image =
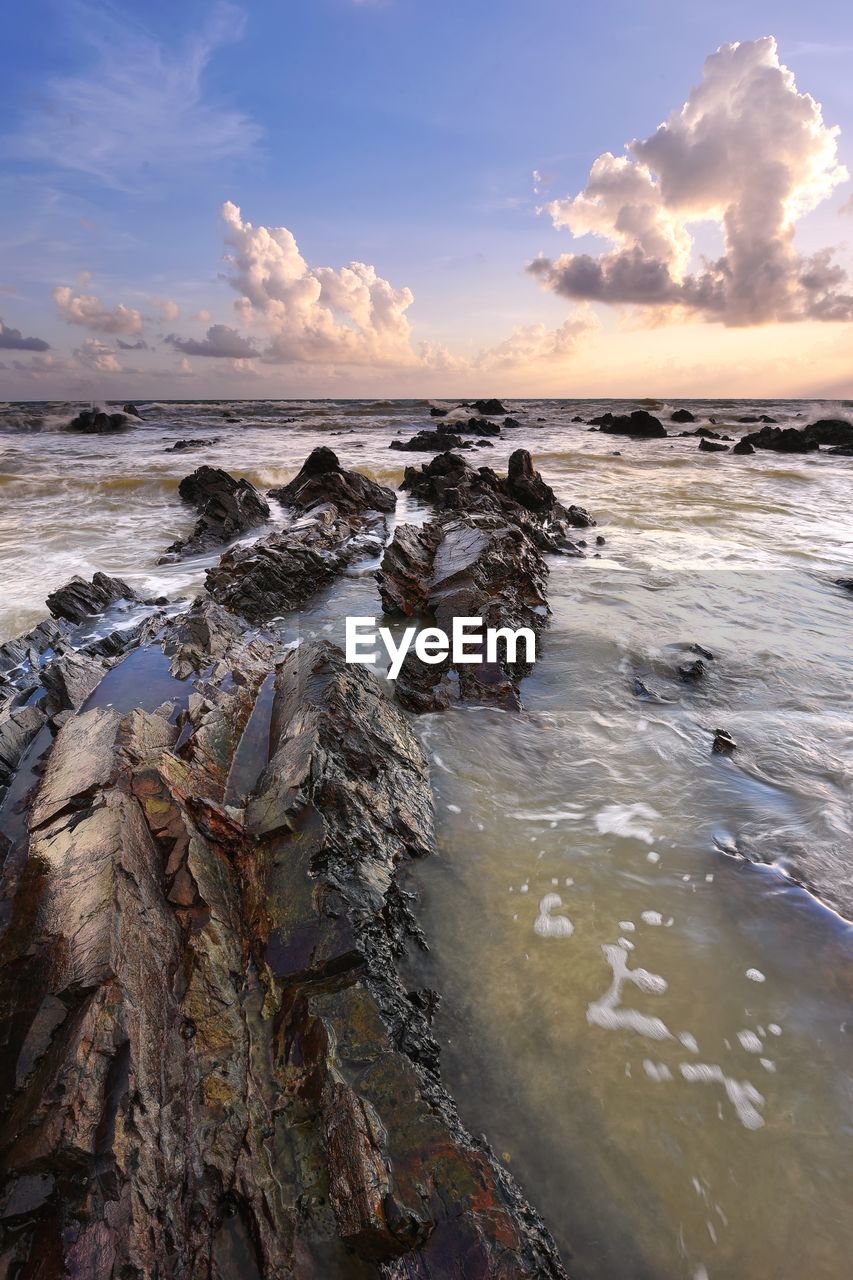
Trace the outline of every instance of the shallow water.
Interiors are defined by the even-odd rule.
[[[533,675],[523,684],[523,715],[469,708],[418,720],[437,795],[441,855],[416,869],[432,956],[412,959],[412,980],[433,983],[445,996],[436,1024],[448,1083],[470,1127],[487,1134],[548,1220],[577,1278],[839,1279],[848,1274],[853,1240],[847,1189],[851,1164],[851,929],[841,916],[853,914],[853,730],[850,633],[853,600],[833,582],[853,569],[851,458],[699,454],[695,438],[637,442],[591,433],[569,419],[601,412],[602,402],[540,402],[512,405],[527,426],[468,456],[474,464],[501,465],[514,447],[526,446],[561,498],[588,506],[606,539],[597,559],[551,561],[550,599],[554,614]],[[177,480],[205,461],[269,486],[291,477],[314,444],[331,444],[344,462],[390,483],[429,456],[389,452],[390,439],[429,423],[426,404],[301,403],[142,406],[147,423],[120,437],[75,437],[57,431],[74,409],[27,410],[8,409],[0,436],[3,502],[0,520],[0,640],[39,620],[47,592],[75,572],[118,572],[140,590],[173,596],[198,589],[212,557],[156,568],[156,555],[194,521],[177,496]],[[284,627],[286,642],[312,630],[343,642],[343,616],[379,611],[375,584],[365,563]],[[796,424],[850,413],[849,407],[763,401],[689,406],[721,423],[755,410]],[[684,684],[676,667],[696,660],[695,643],[714,655],[700,684]],[[219,445],[176,455],[162,450],[179,437],[217,435]],[[729,730],[739,746],[731,758],[711,751],[714,729]],[[252,761],[242,757],[232,782],[235,796],[251,781]],[[423,518],[424,511],[403,503],[397,519]],[[655,696],[637,697],[637,678]]]

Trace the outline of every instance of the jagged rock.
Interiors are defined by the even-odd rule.
[[[268,504],[251,483],[244,479],[237,480],[224,470],[204,465],[180,481],[179,494],[184,500],[193,504],[199,513],[199,518],[189,538],[176,540],[161,557],[161,563],[180,556],[201,554],[263,524],[269,519],[270,511]]]
[[[497,515],[442,516],[420,528],[399,526],[376,574],[384,611],[411,616],[429,614],[449,637],[456,617],[481,617],[484,628],[528,627],[538,636],[550,617],[546,595],[547,567],[532,539],[519,526]],[[468,701],[488,701],[511,707],[520,707],[518,683],[531,669],[522,647],[511,662],[504,646],[498,652],[497,661],[454,665],[450,662],[425,664],[410,649],[395,684],[395,693],[401,704],[414,711],[444,710],[451,698],[450,672],[455,670],[461,699]]]
[[[343,469],[335,453],[327,447],[318,447],[313,450],[295,478],[286,485],[269,491],[269,495],[283,504],[303,511],[322,503],[332,503],[342,515],[362,514],[368,511],[393,512],[396,506],[396,494],[390,489],[357,472]]]
[[[139,600],[136,592],[123,580],[97,571],[90,582],[76,575],[63,586],[50,594],[45,602],[53,618],[68,620],[73,623],[79,623],[92,616],[103,612],[110,606],[123,599],[130,601]]]
[[[78,710],[98,685],[108,669],[108,660],[78,652],[70,651],[50,662],[42,671],[41,682],[48,694],[48,702],[51,713],[67,709]]]
[[[109,414],[103,411],[90,409],[81,411],[67,426],[65,430],[82,433],[99,434],[121,431],[130,426],[127,414],[119,412]]]
[[[776,419],[765,414],[760,415],[749,415],[740,417],[734,420],[740,424],[750,424],[763,423],[768,424],[775,423]]]
[[[188,611],[171,622],[163,641],[163,648],[166,655],[172,658],[171,673],[176,679],[185,679],[204,670],[212,661],[222,658],[237,645],[243,631],[242,625],[236,617],[211,599],[198,596]]]
[[[853,423],[846,420],[828,419],[830,420],[820,420],[803,428],[803,435],[806,440],[815,442],[819,445],[834,446],[853,446]]]
[[[737,749],[737,744],[729,732],[723,729],[715,729],[714,734],[712,749],[715,754],[730,754]]]
[[[696,421],[695,417],[688,409],[681,408],[674,411],[670,416],[670,421],[677,423],[692,423]]]
[[[494,398],[489,399],[483,399],[474,401],[472,406],[480,416],[495,416],[504,415],[508,412],[500,400]]]
[[[678,668],[678,676],[685,683],[698,683],[705,678],[707,670],[705,662],[700,658],[693,662],[685,664]]]
[[[601,432],[611,434],[624,435],[639,438],[663,438],[667,436],[666,430],[658,419],[644,410],[635,410],[629,415],[614,415],[608,412],[598,418],[592,420],[593,425],[598,425]]]
[[[728,451],[729,446],[721,442],[703,437],[700,441],[698,448],[699,451],[708,452],[721,452]]]
[[[680,433],[686,435],[714,440],[720,440],[724,438],[722,434],[710,428],[700,427],[691,432]]]
[[[402,1276],[457,1280],[462,1275],[510,1280],[564,1280],[565,1274],[547,1230],[486,1146],[467,1133],[440,1081],[426,998],[410,999],[395,969],[402,944],[419,935],[396,876],[409,859],[429,854],[434,844],[428,773],[420,746],[378,681],[331,646],[307,643],[286,657],[276,678],[268,763],[244,810],[224,805],[229,775],[272,659],[271,647],[243,637],[213,666],[218,675],[199,682],[177,724],[165,714],[97,708],[72,717],[60,729],[28,815],[30,844],[0,943],[0,1102],[0,1211],[4,1216],[4,1267],[21,1275],[203,1277],[207,1280]]]
[[[853,592],[853,578],[840,578],[835,580],[836,584],[846,590]]]
[[[167,453],[180,452],[192,449],[202,447],[212,446],[219,443],[220,438],[215,437],[213,438],[194,438],[180,439],[163,451]]]
[[[464,442],[460,436],[449,432],[440,432],[436,430],[422,430],[407,441],[394,440],[390,443],[389,448],[400,451],[427,452],[439,452],[449,449],[469,449],[473,446],[468,442]]]
[[[429,412],[431,417],[443,417],[448,414],[449,410],[445,408],[440,408],[435,406],[431,406]]]
[[[437,456],[430,463],[406,468],[401,488],[445,511],[497,514],[519,525],[543,551],[575,553],[577,549],[568,534],[569,527],[590,527],[596,523],[584,508],[574,505],[567,507],[557,501],[553,492],[533,469],[531,458],[527,450],[517,450],[510,457],[508,477],[502,481],[491,468],[481,467],[475,470],[456,454],[449,452]]]
[[[329,583],[355,558],[380,552],[387,532],[383,516],[371,521],[358,515],[344,516],[332,503],[314,507],[282,532],[274,533],[249,545],[230,548],[206,575],[207,590],[214,599],[231,611],[253,622],[266,621],[296,608]]]
[[[513,429],[521,428],[522,424],[518,420],[510,416],[506,416],[503,424],[504,428]]]
[[[473,417],[466,420],[452,419],[454,420],[439,423],[436,428],[436,432],[448,435],[470,435],[482,437],[500,437],[500,428],[498,424],[494,423],[483,417]]]
[[[123,412],[127,415],[135,417],[141,420],[142,416],[134,404],[130,403],[126,403],[123,407]]]
[[[32,741],[47,722],[47,715],[39,706],[29,705],[0,711],[0,792],[8,786],[24,754]]]
[[[806,437],[805,431],[794,428],[782,428],[771,426],[764,426],[760,431],[751,433],[743,437],[744,441],[751,444],[754,448],[789,453],[804,453],[817,450],[819,446],[817,440]]]
[[[754,446],[746,439],[742,439],[735,444],[731,450],[733,454],[742,455],[754,454],[755,450]]]

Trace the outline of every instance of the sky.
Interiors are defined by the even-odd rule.
[[[340,396],[853,397],[853,13],[841,3],[635,1],[499,0],[150,0],[31,0],[5,9],[0,59],[5,105],[0,124],[0,398],[34,400]]]

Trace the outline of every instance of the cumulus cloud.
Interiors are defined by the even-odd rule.
[[[67,322],[87,327],[97,331],[112,334],[132,334],[141,332],[144,323],[142,315],[139,311],[120,304],[108,309],[95,295],[75,294],[69,286],[57,286],[52,292],[60,314]]]
[[[547,287],[565,297],[606,303],[683,308],[730,326],[805,319],[844,320],[853,318],[853,295],[844,291],[846,274],[833,260],[831,248],[804,258],[794,247],[795,224],[849,177],[837,157],[837,129],[824,124],[821,107],[809,94],[799,92],[792,72],[780,62],[776,40],[768,38],[723,46],[705,62],[702,82],[690,92],[686,103],[647,139],[631,141],[622,157],[607,152],[594,161],[586,188],[575,197],[553,200],[546,207],[556,227],[605,238],[613,247],[597,257],[587,253],[535,258],[527,269]],[[704,221],[719,224],[724,240],[724,255],[690,271],[695,246],[690,224]]]
[[[261,130],[243,113],[206,96],[202,79],[216,50],[243,37],[246,14],[231,3],[212,4],[205,25],[178,48],[166,47],[146,33],[138,21],[124,22],[109,8],[82,6],[76,26],[96,55],[79,75],[55,77],[42,85],[20,132],[6,146],[27,161],[83,172],[113,187],[134,190],[162,171],[182,171],[200,164],[215,164],[232,157],[244,158],[256,146]]]
[[[414,298],[409,288],[396,289],[370,265],[355,261],[340,269],[310,266],[301,254],[292,232],[285,227],[254,226],[243,219],[238,206],[227,201],[222,208],[228,250],[226,279],[239,295],[238,309],[245,322],[260,325],[268,336],[263,358],[278,363],[365,365],[403,365],[417,362],[411,343],[410,327],[406,313]]]
[[[139,351],[150,350],[149,345],[145,340],[141,338],[133,342],[125,341],[118,337],[116,343],[117,349],[128,351]]]
[[[172,322],[178,319],[181,313],[179,305],[173,300],[154,296],[151,300],[153,306],[157,308],[159,315],[162,320]]]
[[[540,323],[517,327],[507,339],[481,352],[474,362],[474,368],[497,371],[545,363],[563,363],[574,355],[579,342],[597,325],[592,315],[582,312],[571,317],[556,329],[549,329],[545,324]]]
[[[122,368],[113,348],[95,338],[89,338],[84,341],[83,345],[73,351],[74,358],[82,365],[97,372],[104,373],[122,372]]]
[[[44,340],[36,337],[24,337],[20,330],[6,326],[0,317],[0,349],[7,349],[40,352],[48,350],[50,345]]]
[[[202,340],[182,338],[175,334],[167,335],[165,341],[185,355],[235,359],[250,359],[258,356],[259,352],[253,342],[239,334],[237,330],[222,324],[213,324],[207,331],[206,337]]]

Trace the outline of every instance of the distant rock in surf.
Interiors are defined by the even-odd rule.
[[[127,414],[122,412],[110,413],[99,410],[90,409],[81,411],[67,426],[66,430],[73,432],[93,434],[103,434],[117,432],[127,429],[130,425]]]
[[[695,417],[688,409],[681,408],[674,411],[670,416],[670,421],[677,423],[692,423],[696,421]]]

